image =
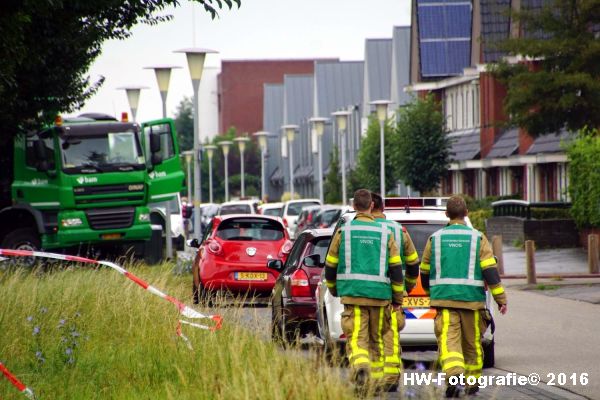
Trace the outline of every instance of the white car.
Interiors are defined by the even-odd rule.
[[[284,203],[280,202],[276,202],[274,203],[268,203],[262,204],[259,208],[260,213],[264,215],[278,216],[281,217],[283,212]]]
[[[405,297],[403,306],[406,318],[406,324],[400,335],[400,342],[403,349],[408,348],[419,350],[437,350],[437,342],[434,330],[434,319],[437,311],[429,306],[429,298],[423,290],[419,279],[417,286]],[[388,219],[401,223],[407,229],[420,257],[431,234],[447,225],[448,219],[445,214],[445,206],[438,205],[426,206],[394,207],[387,205],[387,198],[385,214]],[[343,351],[343,345],[346,340],[341,327],[341,315],[343,308],[339,298],[331,295],[325,286],[323,273],[322,279],[316,290],[317,306],[317,323],[320,336],[327,350],[338,348]],[[492,367],[494,363],[494,344],[493,333],[494,327],[493,322],[483,335],[482,343],[484,350],[484,367]],[[348,221],[354,218],[355,212],[349,212],[342,217],[342,221]],[[492,298],[488,292],[486,299],[488,309],[493,310],[491,306]],[[417,200],[422,198],[411,198],[411,203],[418,204]],[[467,217],[467,225],[472,226]]]
[[[218,215],[244,214],[258,214],[259,212],[258,206],[260,202],[257,198],[253,200],[238,200],[222,203],[217,214]]]
[[[174,247],[178,250],[183,250],[185,239],[185,232],[182,213],[181,199],[179,193],[177,196],[169,201],[171,216],[170,214],[171,231]],[[166,215],[166,202],[162,202],[158,203],[152,203],[148,205],[151,211],[151,223],[163,226],[163,238],[165,235],[165,231],[164,231]]]
[[[319,205],[323,205],[319,199],[299,199],[297,200],[290,200],[285,202],[283,209],[282,217],[284,224],[288,231],[290,238],[295,239],[297,227],[297,221],[300,214],[303,208],[310,206]]]

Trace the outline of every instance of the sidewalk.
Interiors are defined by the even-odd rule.
[[[535,257],[536,275],[543,275],[580,274],[588,274],[587,253],[583,248],[563,248],[559,249],[539,249],[535,251]],[[526,275],[526,257],[525,250],[510,246],[503,245],[504,275]]]

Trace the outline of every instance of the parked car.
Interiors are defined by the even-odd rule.
[[[282,216],[284,225],[288,230],[288,232],[291,238],[294,239],[296,235],[296,227],[297,220],[303,208],[316,205],[321,205],[320,199],[302,199],[300,200],[290,200],[285,202],[284,204]]]
[[[432,206],[425,206],[421,198],[411,198],[409,207],[399,199],[387,200],[385,213],[387,218],[401,223],[407,230],[420,256],[423,252],[426,243],[431,234],[447,225],[448,219],[445,214],[445,207],[441,205],[444,199]],[[434,331],[434,319],[437,311],[429,306],[430,299],[421,287],[420,276],[417,285],[404,299],[403,307],[406,315],[406,325],[399,335],[402,348],[431,349],[437,349],[437,343]],[[346,340],[341,327],[341,314],[343,307],[338,297],[332,297],[323,281],[324,275],[317,289],[317,317],[319,334],[329,351],[341,346]],[[493,322],[483,335],[482,343],[484,350],[484,367],[491,367],[494,363],[494,347],[493,328]],[[343,222],[354,219],[355,213],[351,212],[343,215]],[[486,302],[489,309],[494,310],[491,306],[492,297],[488,292]],[[471,226],[470,222],[467,217],[467,225]],[[389,205],[396,204],[395,208]]]
[[[316,333],[316,300],[315,293],[325,261],[326,253],[334,229],[318,230],[309,229],[301,233],[295,241],[289,256],[285,263],[281,260],[268,260],[268,267],[280,273],[273,289],[271,300],[272,311],[271,324],[272,339],[287,342],[295,341],[296,336],[300,337],[310,332]]]
[[[212,203],[205,203],[200,206],[201,218],[201,224],[202,232],[204,232],[206,228],[212,219],[217,213],[219,209],[219,205]],[[194,233],[194,208],[192,204],[188,203],[184,208],[185,212],[183,216],[184,218],[184,224],[187,224],[187,229],[188,233]]]
[[[262,204],[259,208],[260,213],[264,215],[268,215],[281,217],[283,213],[283,209],[284,203],[278,202],[274,203],[268,203]]]
[[[199,248],[192,266],[194,304],[203,298],[210,301],[218,291],[225,291],[235,294],[245,294],[261,296],[266,296],[270,295],[279,273],[272,269],[267,268],[267,261],[274,259],[285,261],[292,248],[293,244],[280,218],[260,215],[234,215],[222,216],[216,215],[208,226],[200,243],[195,239],[190,242],[190,246]]]
[[[317,215],[323,206],[318,205],[310,206],[303,208],[298,218],[296,225],[297,225],[296,230],[296,236],[298,235],[306,229],[314,227],[313,223],[316,215]]]
[[[338,221],[344,213],[350,210],[349,206],[329,205],[324,205],[320,210],[315,217],[312,223],[311,227],[324,229],[325,228],[334,227]]]
[[[236,201],[231,201],[222,203],[217,214],[218,215],[244,214],[259,214],[259,210],[258,208],[259,204],[259,200],[238,200]]]
[[[178,250],[183,250],[185,241],[185,232],[182,213],[181,199],[179,193],[169,201],[170,213],[171,235],[174,249]],[[151,203],[147,206],[151,209],[151,223],[153,224],[162,226],[162,236],[165,237],[166,233],[165,226],[166,228],[166,202],[161,202],[159,203]]]

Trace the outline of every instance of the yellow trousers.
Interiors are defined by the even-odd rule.
[[[486,331],[485,310],[473,310],[453,308],[439,308],[435,321],[435,333],[438,341],[439,361],[443,372],[450,376],[461,375],[479,377],[482,371],[483,363],[483,352],[481,344],[481,335]]]
[[[344,305],[344,310],[341,317],[342,328],[347,339],[346,352],[354,377],[359,370],[367,370],[371,380],[386,384],[398,383],[401,370],[401,349],[399,341],[399,333],[405,323],[404,314],[395,312],[391,305],[385,306],[370,306]]]

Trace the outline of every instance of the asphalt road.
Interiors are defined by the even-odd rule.
[[[584,303],[584,309],[579,309],[580,302],[556,298],[549,298],[550,303],[546,302],[546,296],[509,288],[509,314],[497,317],[496,368],[484,370],[484,375],[495,376],[505,376],[510,372],[527,377],[531,373],[538,373],[546,383],[548,373],[589,373],[589,384],[585,386],[568,384],[563,386],[549,386],[544,383],[537,385],[490,386],[481,389],[476,398],[487,399],[572,399],[600,398],[600,381],[599,364],[596,360],[600,355],[599,346],[594,347],[595,327],[600,330],[600,319],[593,322],[591,317],[582,325],[580,320],[582,316],[598,310],[596,305]],[[444,388],[433,383],[429,385],[410,384],[400,388],[398,392],[388,394],[377,398],[400,399],[410,399],[414,398],[435,399],[444,398]],[[243,309],[242,317],[248,327],[256,332],[265,340],[270,340],[270,323],[271,309],[267,307],[248,307]],[[437,357],[435,352],[405,352],[403,354],[405,373],[432,373],[432,361]],[[555,325],[555,315],[551,310],[555,309],[561,313],[561,324]],[[338,368],[343,378],[348,379],[348,368]],[[315,348],[318,344],[314,343],[304,348],[308,357],[311,353],[306,348]]]

